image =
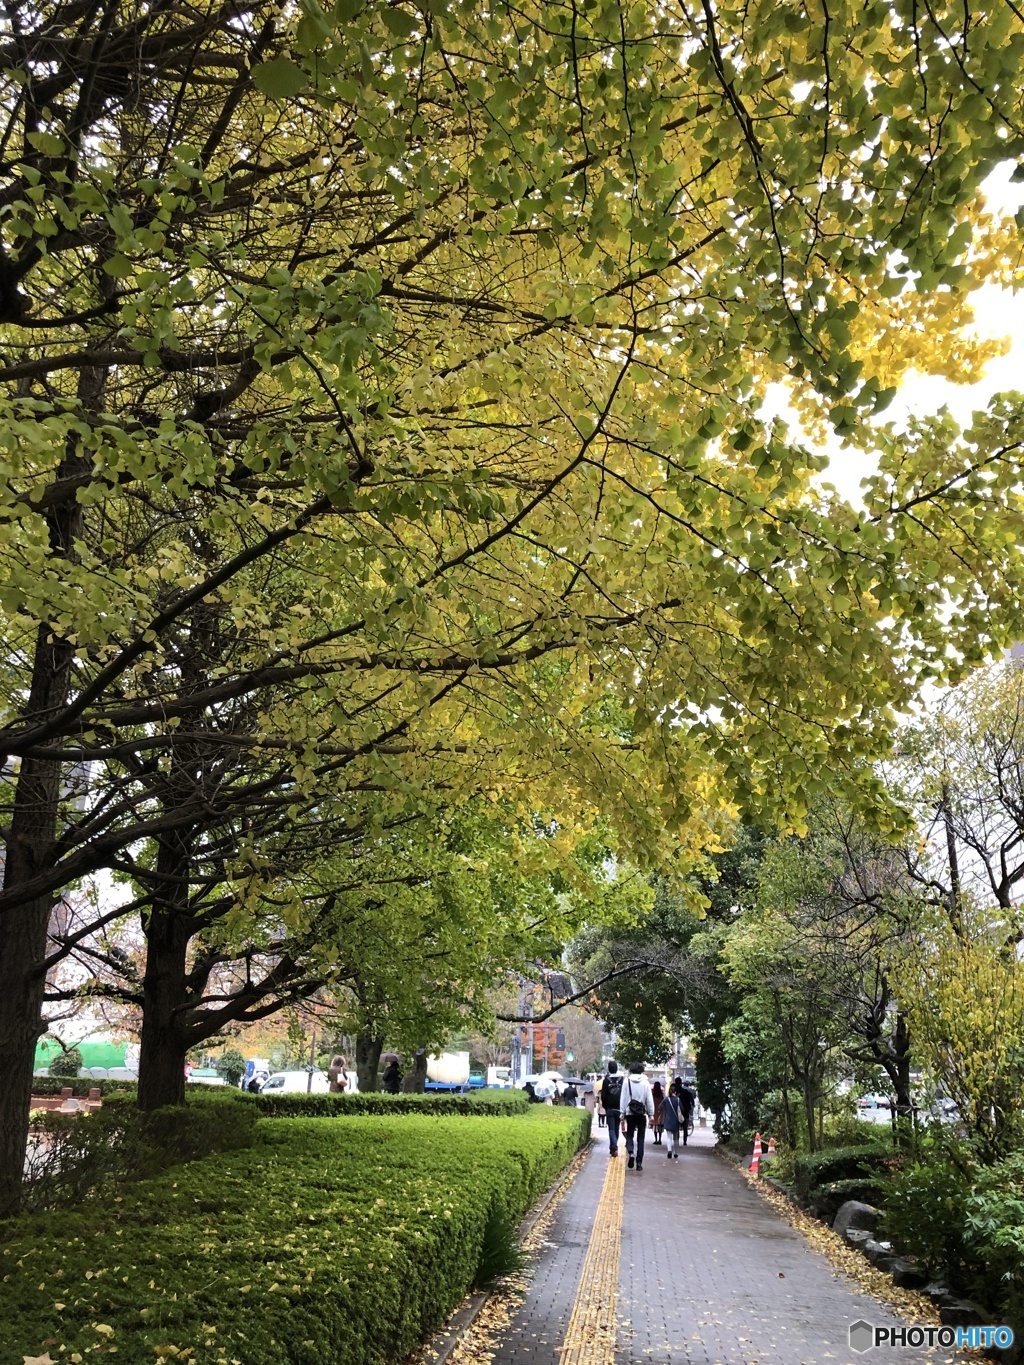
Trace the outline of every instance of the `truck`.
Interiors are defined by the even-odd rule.
[[[470,1053],[466,1052],[434,1054],[427,1058],[427,1079],[424,1086],[427,1091],[442,1092],[461,1092],[469,1089],[470,1077]]]
[[[486,1073],[486,1084],[487,1088],[509,1089],[513,1088],[511,1066],[488,1066]]]

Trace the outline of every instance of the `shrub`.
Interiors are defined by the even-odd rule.
[[[92,1089],[98,1089],[103,1098],[111,1094],[125,1092],[133,1094],[137,1093],[137,1082],[132,1080],[94,1079],[88,1076],[80,1077],[59,1077],[51,1076],[34,1076],[32,1084],[32,1095],[39,1097],[59,1096],[64,1089],[70,1088],[75,1097],[85,1098]],[[186,1094],[208,1094],[212,1091],[222,1092],[224,1087],[212,1087],[199,1082],[186,1082]]]
[[[263,1121],[252,1147],[184,1165],[80,1207],[11,1220],[0,1257],[0,1365],[20,1365],[25,1355],[66,1360],[115,1346],[126,1365],[191,1351],[190,1359],[216,1365],[380,1365],[402,1359],[457,1305],[478,1274],[492,1210],[517,1220],[572,1156],[590,1125],[586,1111],[536,1106],[525,1115],[503,1118],[400,1116]]]
[[[490,1288],[502,1277],[521,1270],[525,1262],[525,1256],[519,1240],[517,1220],[509,1210],[496,1204],[489,1211],[483,1232],[480,1255],[473,1288]]]
[[[246,1061],[243,1055],[237,1048],[228,1047],[218,1060],[216,1069],[230,1087],[237,1087],[246,1069]]]
[[[889,1183],[882,1179],[863,1176],[829,1182],[812,1188],[809,1198],[809,1209],[817,1216],[826,1220],[831,1224],[842,1205],[848,1201],[855,1200],[878,1207],[884,1204],[888,1196]]]
[[[49,1070],[51,1077],[62,1078],[77,1078],[83,1063],[82,1052],[76,1047],[59,1051],[50,1063]]]
[[[440,1115],[485,1115],[506,1116],[527,1111],[529,1103],[525,1092],[518,1090],[488,1090],[459,1094],[409,1094],[391,1095],[373,1092],[364,1094],[263,1094],[247,1097],[258,1106],[260,1112],[270,1117],[333,1117],[363,1115],[425,1114]]]
[[[1024,1157],[1016,1155],[990,1167],[975,1171],[971,1189],[963,1201],[964,1217],[963,1239],[974,1278],[971,1285],[973,1292],[985,1302],[999,1309],[1018,1335],[1024,1330]]]
[[[170,1107],[143,1114],[135,1108],[133,1095],[111,1096],[95,1114],[42,1113],[32,1128],[24,1203],[28,1208],[39,1209],[72,1203],[118,1183],[156,1174],[168,1167],[252,1144],[259,1114],[250,1106],[223,1095],[208,1093],[190,1098],[185,1106]]]
[[[794,1163],[793,1191],[801,1202],[808,1202],[813,1188],[837,1181],[857,1179],[883,1169],[893,1160],[887,1149],[878,1145],[864,1145],[853,1147],[830,1149],[797,1157]]]
[[[970,1181],[955,1167],[945,1162],[915,1165],[897,1174],[889,1184],[884,1225],[885,1233],[900,1249],[923,1259],[936,1267],[945,1266],[955,1269],[963,1265],[966,1252],[964,1237],[965,1202],[970,1191]]]

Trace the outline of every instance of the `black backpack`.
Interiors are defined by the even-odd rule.
[[[621,1095],[622,1079],[621,1075],[607,1075],[604,1080],[602,1088],[602,1103],[606,1109],[618,1109]]]

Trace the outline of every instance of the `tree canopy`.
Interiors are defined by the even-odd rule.
[[[1014,7],[831,7],[818,18],[793,4],[749,6],[382,4],[100,5],[53,2],[5,12],[0,241],[0,605],[5,613],[2,750],[8,759],[8,839],[0,915],[0,1068],[21,1078],[0,1107],[0,1186],[17,1181],[51,903],[58,892],[151,839],[165,888],[193,886],[195,833],[219,820],[229,885],[254,811],[275,821],[380,791],[500,794],[525,806],[607,817],[657,860],[674,840],[698,850],[714,837],[716,806],[778,807],[798,821],[827,760],[852,789],[920,679],[961,669],[980,655],[978,619],[996,640],[1018,629],[1019,552],[1002,519],[1017,506],[1019,403],[1007,399],[960,442],[947,424],[884,438],[884,466],[861,511],[811,481],[823,462],[757,415],[766,384],[787,379],[803,411],[862,441],[908,365],[968,377],[983,356],[960,335],[977,282],[1010,277],[1010,226],[987,221],[976,196],[987,171],[1021,149],[1019,77],[1024,36]]]

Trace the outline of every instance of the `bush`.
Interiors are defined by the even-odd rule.
[[[834,1181],[813,1187],[809,1197],[809,1208],[814,1215],[832,1223],[841,1206],[848,1201],[855,1200],[877,1207],[884,1204],[888,1196],[889,1184],[885,1180],[868,1177],[857,1177]]]
[[[179,1167],[148,1181],[129,1183],[104,1201],[10,1221],[0,1261],[0,1365],[20,1365],[25,1355],[66,1360],[115,1346],[126,1365],[182,1353],[210,1365],[381,1365],[403,1359],[460,1301],[477,1276],[492,1210],[517,1220],[571,1158],[590,1126],[587,1111],[536,1106],[526,1114],[503,1118],[400,1116],[345,1118],[328,1125],[314,1118],[262,1121],[253,1146]]]
[[[431,1093],[390,1095],[374,1092],[363,1094],[307,1094],[259,1095],[246,1097],[258,1106],[260,1112],[270,1117],[303,1117],[378,1116],[400,1114],[417,1114],[478,1116],[485,1115],[505,1116],[526,1112],[529,1104],[526,1094],[520,1090],[486,1090],[460,1094]]]
[[[976,1170],[969,1194],[963,1200],[964,1222],[963,1239],[972,1273],[971,1289],[979,1298],[1001,1312],[1019,1337],[1024,1329],[1024,1157],[1013,1156],[995,1165]]]
[[[49,1064],[49,1070],[51,1077],[62,1078],[76,1078],[83,1064],[82,1052],[76,1047],[60,1051]]]
[[[246,1061],[243,1055],[237,1048],[228,1047],[218,1060],[216,1068],[218,1073],[230,1087],[237,1087],[246,1069]]]
[[[807,1203],[813,1189],[837,1181],[856,1179],[883,1170],[893,1159],[887,1149],[878,1145],[863,1145],[852,1147],[830,1149],[797,1157],[794,1163],[793,1185],[796,1196],[801,1202]]]
[[[112,1096],[93,1114],[63,1114],[53,1111],[42,1113],[32,1127],[24,1205],[37,1210],[72,1203],[124,1181],[155,1175],[168,1167],[252,1144],[260,1117],[252,1107],[227,1096],[207,1094],[190,1098],[188,1104],[142,1113],[135,1108],[133,1095]]]
[[[57,1077],[51,1076],[34,1076],[32,1084],[32,1095],[38,1097],[48,1097],[59,1096],[64,1089],[70,1089],[75,1097],[82,1098],[86,1097],[92,1089],[98,1089],[103,1098],[111,1094],[125,1092],[133,1094],[137,1093],[137,1082],[133,1080],[93,1079],[88,1076],[80,1077]],[[213,1091],[222,1092],[225,1087],[214,1087],[198,1082],[186,1082],[186,1094],[208,1094]]]
[[[890,1183],[887,1196],[884,1226],[886,1236],[903,1251],[921,1258],[936,1268],[946,1266],[955,1270],[963,1265],[966,1253],[964,1238],[965,1205],[970,1189],[970,1181],[953,1165],[943,1162],[915,1165],[897,1174]]]
[[[496,1205],[490,1210],[484,1227],[479,1261],[473,1284],[473,1288],[492,1288],[501,1277],[518,1272],[523,1268],[526,1259],[519,1238],[516,1217],[506,1208]]]

